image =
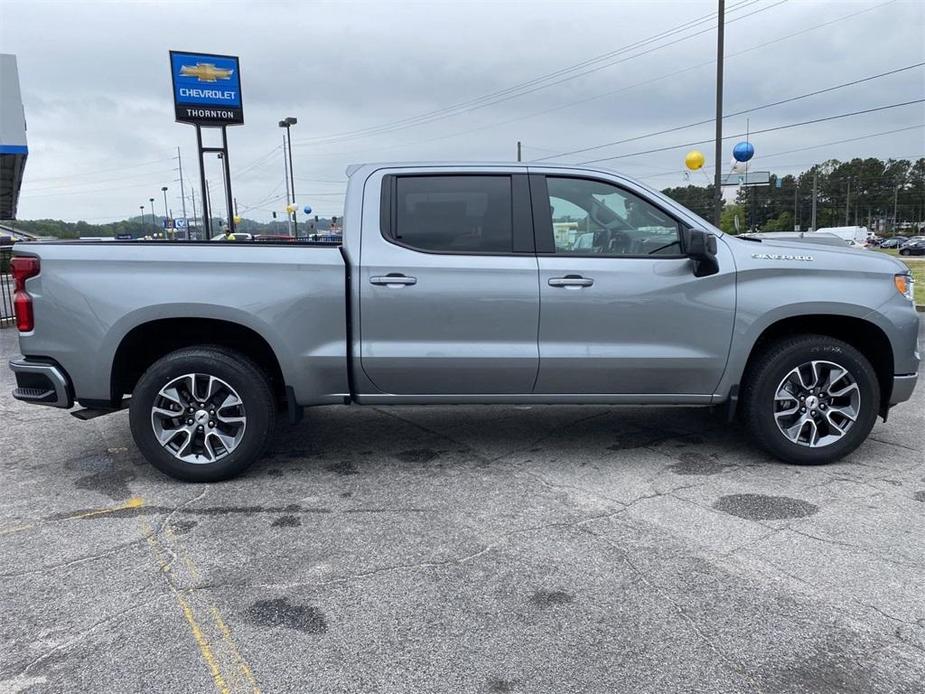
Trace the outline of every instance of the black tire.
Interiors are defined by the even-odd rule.
[[[253,361],[234,351],[219,346],[203,346],[178,350],[161,358],[145,371],[134,389],[130,403],[130,426],[136,444],[144,456],[155,468],[176,479],[191,482],[214,482],[228,479],[239,475],[257,460],[263,452],[275,425],[276,408],[267,376]],[[234,389],[241,401],[246,423],[239,443],[229,452],[211,462],[187,462],[177,457],[159,443],[152,425],[152,411],[161,389],[172,381],[188,373],[198,373],[217,377]]]
[[[818,335],[806,335],[779,340],[766,346],[753,360],[745,377],[742,392],[742,411],[744,423],[757,443],[774,456],[786,462],[808,465],[834,462],[855,450],[868,436],[876,420],[880,405],[880,391],[878,379],[869,361],[857,349],[839,339]],[[857,418],[840,439],[828,445],[812,447],[793,442],[778,428],[775,418],[775,396],[778,386],[794,368],[811,361],[830,361],[848,370],[851,378],[857,383],[860,394]]]
[[[901,249],[899,252],[900,256],[901,255],[907,256],[912,254],[911,253],[908,249]]]

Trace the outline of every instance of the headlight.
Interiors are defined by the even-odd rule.
[[[897,291],[910,301],[914,301],[914,279],[911,273],[905,274],[896,274],[894,277],[894,281]]]

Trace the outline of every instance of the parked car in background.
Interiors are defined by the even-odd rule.
[[[822,232],[838,236],[846,241],[855,241],[861,244],[866,243],[871,234],[867,227],[859,226],[845,226],[841,227],[835,227],[821,228],[812,233],[818,233]]]
[[[925,241],[925,236],[915,236],[909,237],[901,247],[903,247],[916,242]]]
[[[757,232],[740,235],[743,237],[760,239],[788,241],[842,247],[846,247],[850,244],[842,238],[836,235],[823,232]]]
[[[925,255],[925,239],[908,242],[901,247],[898,253],[903,256],[918,255]]]
[[[194,244],[168,241],[121,243],[17,243],[12,259],[21,355],[11,359],[17,400],[62,408],[84,407],[74,415],[84,420],[128,407],[131,432],[143,455],[158,469],[180,479],[203,482],[229,478],[248,468],[274,438],[277,413],[297,423],[304,407],[327,405],[568,404],[717,407],[728,421],[738,413],[754,442],[791,464],[834,462],[857,448],[891,407],[911,397],[919,369],[918,320],[911,270],[896,257],[803,241],[729,236],[658,191],[614,172],[565,165],[404,163],[351,166],[348,173],[342,245],[283,241]]]
[[[909,240],[908,237],[902,236],[895,236],[890,238],[884,239],[880,244],[880,248],[899,248]]]

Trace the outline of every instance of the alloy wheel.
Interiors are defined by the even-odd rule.
[[[210,374],[188,373],[173,379],[160,389],[151,408],[151,422],[154,434],[160,445],[178,460],[195,464],[212,463],[232,453],[242,441],[247,423],[243,401],[236,391],[225,381]]]

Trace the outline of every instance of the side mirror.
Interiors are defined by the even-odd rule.
[[[720,269],[716,258],[717,246],[716,236],[703,230],[691,229],[683,229],[682,236],[685,253],[693,262],[695,277],[701,277],[716,274]]]

